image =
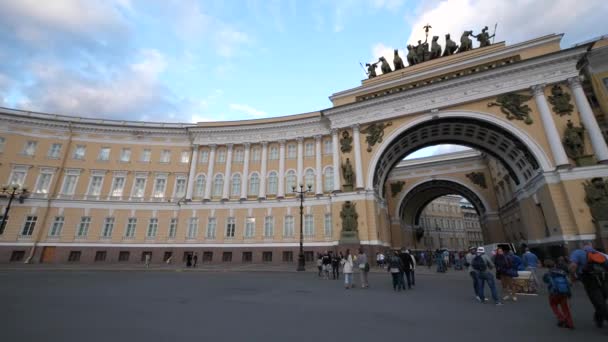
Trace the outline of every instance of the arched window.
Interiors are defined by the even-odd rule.
[[[200,174],[202,175],[198,175],[195,182],[194,197],[200,197],[204,196],[205,186],[206,181],[205,176],[206,175]]]
[[[286,188],[285,192],[289,194],[289,193],[293,193],[293,188],[298,186],[297,185],[297,179],[296,172],[293,170],[289,170],[286,174],[286,180],[285,184]]]
[[[258,174],[257,173],[253,173],[250,177],[248,195],[253,196],[258,196],[259,194],[260,179]]]
[[[271,195],[276,195],[278,190],[278,178],[277,173],[273,171],[269,174],[268,178],[267,193]]]
[[[224,181],[223,176],[224,175],[218,174],[215,176],[214,183],[213,192],[213,196],[221,196],[223,191],[223,185]]]
[[[332,167],[327,167],[324,171],[324,190],[325,192],[329,192],[333,191],[334,185],[334,181],[333,176],[334,178],[334,172]]]
[[[306,187],[310,186],[312,190],[313,192],[315,188],[315,177],[314,170],[312,169],[307,169],[305,173],[305,187]]]
[[[231,196],[240,196],[241,188],[241,178],[240,174],[234,174],[232,177],[232,183],[231,192]]]

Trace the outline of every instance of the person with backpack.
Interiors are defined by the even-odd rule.
[[[513,281],[513,278],[518,276],[517,270],[515,267],[513,259],[511,255],[504,252],[502,248],[498,248],[494,259],[494,263],[496,267],[496,278],[500,280],[501,282],[503,293],[504,295],[503,300],[509,299],[509,294],[513,302],[517,301],[517,298],[515,294],[515,289]]]
[[[543,282],[547,284],[547,290],[549,294],[549,303],[553,312],[556,316],[558,321],[558,326],[567,328],[574,329],[573,322],[568,303],[568,300],[571,296],[571,287],[567,277],[568,273],[556,266],[555,262],[552,260],[545,260],[545,265],[549,270],[543,277]]]
[[[392,278],[392,282],[394,291],[401,291],[401,289],[405,290],[404,283],[401,281],[403,269],[403,264],[398,252],[399,251],[394,251],[392,255],[389,257],[387,271],[391,274]]]
[[[468,252],[465,256],[464,260],[464,265],[466,268],[473,281],[473,286],[475,297],[479,302],[480,298],[478,291],[478,283],[479,281],[478,272],[472,268],[472,262],[474,257],[475,259],[477,247],[470,246]]]
[[[492,297],[494,301],[497,306],[503,305],[499,298],[494,280],[494,276],[491,271],[495,266],[489,257],[485,253],[485,247],[478,247],[476,255],[472,260],[471,264],[474,272],[477,272],[478,281],[477,292],[480,302],[484,303],[486,300],[484,293],[485,282],[487,282],[490,289]]]
[[[597,327],[603,327],[604,321],[608,321],[608,307],[607,303],[608,297],[608,256],[594,249],[591,242],[586,242],[581,249],[576,249],[571,253],[569,271],[573,274],[575,279],[579,280],[583,283],[585,291],[595,310],[594,319]]]
[[[402,263],[402,272],[400,275],[400,281],[403,285],[405,290],[405,283],[404,274],[407,281],[408,290],[412,288],[412,273],[413,263],[412,258],[408,250],[403,249],[399,255]]]

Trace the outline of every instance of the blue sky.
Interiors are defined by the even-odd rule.
[[[456,36],[465,29],[477,30],[498,22],[497,39],[513,43],[550,33],[565,32],[564,46],[608,32],[607,20],[600,18],[608,12],[608,1],[536,0],[491,1],[486,0],[411,1],[407,0],[338,0],[296,1],[250,0],[218,1],[112,0],[103,1],[83,0],[0,0],[0,102],[0,106],[88,117],[159,121],[188,122],[249,119],[302,113],[330,107],[328,96],[335,92],[357,86],[365,76],[359,64],[390,54],[423,36],[422,24],[429,22],[433,27],[431,33],[442,37],[446,32]]]

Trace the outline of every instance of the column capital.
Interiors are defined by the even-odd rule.
[[[251,144],[252,143],[246,142],[242,144],[244,145],[243,146],[246,148],[250,148]]]
[[[333,128],[329,130],[331,131],[330,132],[332,135],[335,134],[337,135],[339,133],[339,129],[337,128]]]
[[[536,96],[540,95],[544,95],[544,92],[545,84],[538,84],[533,86],[532,85],[531,89],[534,95]]]
[[[218,145],[216,144],[209,144],[208,146],[211,150],[215,150],[216,149]]]
[[[268,144],[268,142],[266,141],[261,141],[260,144],[264,147],[266,147]]]
[[[320,141],[322,139],[322,135],[318,134],[320,135],[314,135],[314,139],[317,141]]]
[[[226,144],[226,146],[228,150],[232,150],[232,149],[234,145],[233,143],[230,143]]]
[[[297,137],[296,140],[298,143],[302,143],[304,139],[303,137]]]
[[[570,87],[580,87],[581,85],[580,81],[580,77],[579,76],[575,76],[575,77],[568,78],[567,80]]]
[[[282,140],[278,140],[279,145],[281,146],[285,146],[286,142],[286,140],[284,139],[280,139]]]
[[[351,128],[354,130],[352,131],[359,131],[360,129],[360,125],[358,124],[354,124],[352,126],[351,124]]]

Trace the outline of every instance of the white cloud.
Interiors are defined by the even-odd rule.
[[[371,3],[372,7],[379,9],[382,9],[395,10],[399,8],[403,5],[404,1],[405,0],[372,0]]]
[[[232,110],[236,111],[241,112],[253,118],[260,118],[265,117],[268,115],[266,112],[259,110],[247,105],[239,104],[230,104],[229,107]]]
[[[408,160],[446,154],[464,151],[472,150],[468,147],[460,145],[444,144],[439,145],[435,145],[420,149],[408,155],[404,160]]]

